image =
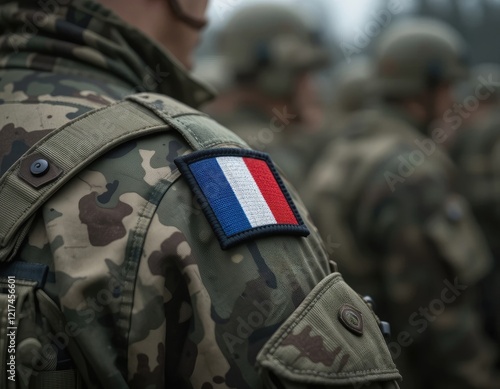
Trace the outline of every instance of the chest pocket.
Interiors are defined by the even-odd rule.
[[[401,378],[393,362],[379,328],[377,318],[366,304],[343,280],[339,273],[333,273],[316,286],[297,309],[284,323],[267,343],[258,355],[257,364],[266,389],[305,389],[313,386],[318,389],[323,388],[350,388],[354,387],[379,388],[399,388],[397,381]]]

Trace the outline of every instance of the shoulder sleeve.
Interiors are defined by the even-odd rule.
[[[211,382],[215,379],[234,379],[233,385],[240,387],[256,387],[255,359],[258,352],[270,336],[296,308],[310,291],[330,272],[328,259],[318,234],[308,220],[307,212],[298,198],[290,191],[289,196],[295,207],[293,214],[300,216],[304,227],[312,232],[307,237],[285,231],[262,234],[235,242],[224,250],[211,222],[187,180],[178,171],[164,183],[170,187],[161,198],[148,228],[138,273],[135,304],[160,298],[163,305],[155,305],[166,315],[157,321],[145,320],[138,316],[133,316],[131,325],[135,332],[150,335],[139,337],[131,346],[130,370],[140,376],[141,372],[137,370],[141,353],[147,355],[150,362],[158,359],[156,348],[150,348],[151,342],[161,344],[168,361],[180,361],[178,370],[170,371],[170,376],[189,381]],[[166,330],[167,338],[158,335]],[[238,215],[232,213],[232,217],[238,222]]]
[[[166,316],[157,320],[145,320],[139,315],[133,315],[131,326],[134,333],[143,334],[130,344],[129,369],[137,382],[143,373],[139,367],[146,354],[150,367],[156,365],[153,361],[165,355],[165,361],[178,361],[175,369],[167,365],[169,379],[191,382],[194,387],[207,383],[223,383],[236,387],[260,387],[262,378],[255,368],[258,354],[273,335],[296,315],[298,309],[306,304],[308,310],[315,306],[316,294],[329,296],[322,304],[334,299],[339,311],[323,319],[339,338],[337,346],[325,343],[325,353],[334,359],[337,347],[346,347],[346,352],[336,362],[336,368],[348,366],[351,371],[348,380],[341,374],[335,375],[340,383],[349,381],[366,383],[384,379],[392,382],[400,377],[389,355],[375,319],[371,313],[364,319],[365,336],[359,339],[339,321],[338,316],[343,303],[353,306],[355,311],[368,315],[366,305],[342,280],[337,272],[329,278],[328,287],[321,286],[331,271],[327,252],[302,203],[291,188],[286,188],[295,207],[293,215],[298,215],[310,234],[306,236],[286,232],[260,235],[239,241],[223,249],[212,224],[185,176],[176,172],[167,185],[171,185],[160,200],[149,227],[139,268],[134,306],[155,299],[164,304],[155,306]],[[371,363],[378,363],[377,356],[383,354],[384,372],[375,376],[358,356],[362,351],[371,346]],[[312,324],[313,331],[309,335],[315,341],[324,328],[306,317],[301,326]],[[377,349],[370,342],[376,340],[382,350]],[[352,361],[343,360],[352,354]],[[358,373],[359,367],[364,367],[363,373]],[[159,336],[166,330],[166,337]],[[333,290],[326,293],[334,283]],[[307,351],[299,348],[298,353]],[[151,347],[152,342],[159,347]]]

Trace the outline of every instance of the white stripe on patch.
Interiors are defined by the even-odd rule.
[[[255,227],[272,224],[277,224],[276,220],[248,168],[242,158],[238,157],[218,157],[216,159],[238,200],[252,227]]]

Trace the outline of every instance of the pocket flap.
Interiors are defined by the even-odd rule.
[[[380,331],[376,317],[364,302],[343,280],[339,273],[333,273],[319,283],[265,345],[257,357],[257,365],[263,377],[274,376],[291,382],[333,386],[359,384],[374,382],[400,380],[401,378],[393,362],[384,339]]]

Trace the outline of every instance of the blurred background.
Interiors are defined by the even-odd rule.
[[[442,292],[441,275],[451,271],[461,277],[473,267],[491,261],[491,268],[483,272],[463,306],[470,313],[459,314],[450,309],[428,331],[422,330],[401,354],[391,350],[405,381],[404,389],[437,388],[500,389],[500,370],[478,367],[490,365],[500,369],[500,359],[489,355],[489,346],[500,350],[500,175],[500,51],[497,46],[500,17],[500,0],[210,0],[209,27],[204,33],[195,57],[194,75],[216,88],[218,97],[202,109],[236,133],[254,149],[268,153],[290,183],[297,189],[345,278],[358,293],[369,295],[380,301],[380,317],[390,321],[395,334],[415,333],[410,319],[418,306],[425,306]],[[464,263],[462,254],[475,252],[459,245],[470,240],[485,256],[474,255]],[[470,206],[485,236],[470,234],[476,223],[464,215]],[[482,323],[486,341],[480,346],[481,328],[461,332],[463,323]],[[462,208],[449,202],[457,191],[470,203]],[[397,165],[402,190],[395,189],[389,178]],[[429,163],[408,185],[402,184],[425,160]],[[403,161],[406,154],[422,156],[410,164]],[[443,226],[429,232],[439,214]],[[433,149],[417,149],[424,140]],[[467,231],[461,238],[453,234],[458,231]],[[467,334],[458,342],[455,333]],[[494,376],[496,383],[486,384]],[[266,6],[245,7],[261,3]]]
[[[396,19],[411,15],[421,15],[430,16],[447,22],[459,31],[469,44],[467,60],[471,66],[479,63],[490,62],[500,63],[500,50],[496,49],[498,23],[500,19],[500,0],[351,0],[347,1],[337,0],[210,0],[209,15],[211,24],[205,32],[197,53],[197,60],[198,68],[203,68],[203,78],[209,81],[211,76],[217,77],[217,74],[209,75],[211,67],[214,73],[219,72],[221,68],[212,56],[215,51],[214,45],[217,34],[223,27],[231,14],[243,6],[256,3],[283,3],[292,5],[311,18],[325,46],[329,49],[333,63],[322,74],[323,78],[330,78],[335,66],[345,62],[349,63],[353,56],[369,54],[373,44],[379,34]],[[322,90],[324,99],[328,99],[329,88]]]
[[[351,0],[347,1],[333,0],[310,0],[306,2],[298,0],[272,0],[273,2],[291,4],[310,13],[317,20],[318,28],[329,43],[333,53],[338,54],[341,49],[342,43],[352,43],[356,37],[376,15],[377,11],[388,10],[398,10],[393,17],[403,17],[408,14],[432,16],[447,22],[459,30],[471,46],[471,59],[473,63],[492,61],[500,62],[500,50],[495,50],[493,43],[497,41],[498,23],[500,16],[500,0]],[[261,0],[211,0],[209,11],[211,22],[210,28],[205,32],[205,38],[199,51],[199,55],[205,55],[210,49],[210,36],[222,26],[226,18],[239,7],[247,4],[269,2]]]

